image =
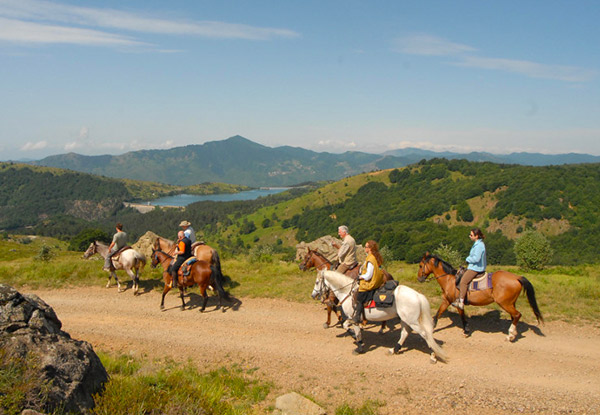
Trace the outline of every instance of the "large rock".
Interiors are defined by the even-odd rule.
[[[155,241],[158,235],[151,231],[147,231],[146,233],[139,238],[137,242],[131,245],[133,249],[145,255],[146,258],[151,258],[152,254],[152,248]]]
[[[47,389],[47,401],[39,403],[42,407],[32,409],[50,412],[57,408],[61,408],[66,412],[84,412],[94,407],[93,395],[101,391],[104,384],[108,379],[108,375],[100,360],[89,343],[72,339],[69,334],[61,330],[62,324],[51,307],[36,295],[23,295],[12,287],[5,284],[0,284],[0,347],[10,359],[28,360],[33,359],[37,362],[36,368],[39,372],[37,378]]]
[[[301,242],[296,245],[296,261],[303,261],[309,249],[317,251],[326,257],[332,263],[336,261],[338,249],[333,247],[334,242],[341,247],[342,241],[329,235],[326,235],[311,242]],[[357,245],[357,259],[360,264],[366,259],[366,254],[362,245]]]

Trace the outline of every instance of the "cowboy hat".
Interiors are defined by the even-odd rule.
[[[191,226],[191,223],[187,221],[183,220],[185,221],[182,221],[179,225],[180,227],[187,226]]]

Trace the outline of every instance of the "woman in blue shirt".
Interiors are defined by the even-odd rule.
[[[484,236],[482,232],[478,227],[471,230],[469,237],[474,243],[466,260],[468,266],[460,281],[459,290],[460,288],[459,298],[451,305],[464,310],[464,303],[470,282],[479,274],[485,271],[487,265],[485,244],[483,242]]]

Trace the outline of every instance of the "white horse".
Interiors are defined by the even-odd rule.
[[[132,286],[134,295],[138,295],[139,283],[139,275],[146,263],[146,259],[144,255],[132,249],[128,249],[119,253],[118,258],[114,257],[111,258],[113,266],[116,270],[124,269],[132,279],[134,285]],[[86,259],[97,253],[106,259],[109,245],[98,241],[93,241],[85,252],[83,256]],[[114,270],[111,270],[108,277],[108,281],[106,287],[110,288],[111,278],[113,276],[118,286],[118,292],[123,292],[121,285]]]
[[[434,364],[438,358],[443,361],[447,361],[446,354],[433,338],[433,325],[429,302],[425,296],[409,287],[399,284],[394,291],[394,306],[386,308],[371,308],[365,309],[366,320],[379,322],[390,320],[396,317],[400,318],[402,327],[400,339],[393,349],[389,349],[390,354],[399,353],[402,346],[408,335],[413,330],[425,340],[432,351],[431,360]],[[327,287],[334,292],[347,316],[354,316],[354,308],[352,294],[352,288],[355,282],[352,278],[335,271],[319,271],[312,294],[314,299],[326,291]],[[355,338],[358,344],[358,351],[362,353],[362,335],[360,327],[349,318],[344,324],[344,328],[353,330]]]

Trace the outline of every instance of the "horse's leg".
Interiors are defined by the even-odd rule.
[[[516,309],[514,303],[498,302],[501,308],[505,310],[511,317],[511,324],[509,328],[507,337],[506,338],[507,341],[512,342],[515,340],[518,334],[517,328],[516,328],[522,314]]]
[[[457,308],[457,310],[461,319],[462,324],[463,328],[463,335],[466,337],[470,336],[470,328],[467,322],[465,315],[464,309]]]
[[[200,312],[204,312],[207,304],[208,298],[207,290],[207,286],[200,286],[200,291],[203,298],[203,302],[202,307],[200,310]]]
[[[443,299],[442,303],[441,303],[439,308],[433,319],[433,327],[435,328],[437,325],[438,321],[441,316],[448,308],[450,304],[450,303],[446,297],[442,297]]]
[[[161,300],[160,308],[161,310],[164,309],[164,300],[167,293],[171,288],[169,285],[169,281],[165,280],[165,282]]]
[[[134,273],[133,267],[129,268],[125,268],[125,270],[132,280],[132,284],[133,294],[136,295],[137,295],[137,277],[136,272],[137,274],[137,268]]]
[[[185,310],[184,292],[184,288],[183,284],[179,284],[178,286],[181,300],[182,302],[181,309],[182,311]]]
[[[122,292],[124,291],[121,287],[121,285],[116,273],[116,271],[110,271],[111,274],[114,278],[117,283],[118,288],[118,292]]]
[[[401,326],[402,326],[400,339],[394,347],[394,348],[389,350],[391,354],[399,354],[402,346],[404,342],[412,330],[408,324],[407,324],[403,321],[401,321]]]
[[[379,329],[378,334],[382,335],[383,333],[384,335],[384,331],[386,327],[386,321],[383,321],[381,324],[380,331]]]

